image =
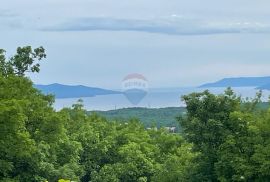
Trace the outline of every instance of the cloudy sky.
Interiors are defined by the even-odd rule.
[[[42,45],[47,49],[48,58],[42,63],[42,70],[40,74],[30,75],[35,83],[44,84],[54,83],[73,84],[81,84],[92,86],[111,88],[120,88],[122,78],[131,73],[140,73],[147,77],[151,87],[179,87],[194,86],[213,81],[226,77],[253,76],[270,76],[270,0],[225,0],[221,1],[211,0],[134,0],[130,1],[124,0],[45,0],[41,1],[31,0],[2,0],[0,8],[0,48],[7,49],[7,57],[13,54],[17,46],[31,45],[35,47]]]

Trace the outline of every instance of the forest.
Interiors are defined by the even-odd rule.
[[[207,90],[201,93],[194,93],[181,97],[186,105],[186,114],[176,118],[181,129],[180,133],[169,133],[165,128],[155,129],[146,129],[142,122],[134,118],[114,121],[96,113],[90,113],[83,108],[83,102],[79,101],[71,107],[56,111],[53,107],[54,99],[53,95],[45,95],[33,87],[33,83],[27,75],[40,71],[40,62],[46,58],[46,53],[43,47],[33,48],[28,46],[17,48],[17,52],[8,59],[4,50],[0,48],[0,182],[32,182],[79,181],[86,182],[90,181],[97,182],[145,182],[149,181],[160,182],[219,181],[223,182],[236,181],[270,181],[270,107],[258,107],[261,103],[261,91],[252,99],[243,99],[235,94],[229,87],[222,95],[213,95]]]
[[[157,108],[148,108],[134,107],[132,108],[125,108],[113,110],[105,111],[92,111],[88,112],[89,114],[93,113],[97,113],[98,115],[103,116],[110,121],[127,121],[132,118],[135,118],[140,120],[140,121],[146,128],[155,127],[159,128],[164,127],[177,127],[179,132],[180,130],[179,125],[177,121],[177,118],[182,115],[187,111],[184,107],[179,107]]]

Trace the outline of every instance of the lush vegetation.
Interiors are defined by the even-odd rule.
[[[95,111],[95,114],[96,113],[107,118],[108,120],[113,121],[126,121],[133,118],[139,119],[146,128],[155,126],[159,128],[164,127],[178,127],[179,125],[177,119],[177,118],[187,111],[184,107],[170,107],[168,108],[128,108],[115,110],[107,111]],[[92,113],[94,112],[89,112]]]
[[[45,50],[41,47],[33,50],[29,47],[17,48],[17,53],[9,59],[5,59],[5,52],[0,49],[0,182],[15,182],[66,181],[70,180],[86,182],[91,181],[101,182],[134,181],[174,182],[179,181],[268,181],[270,177],[270,110],[257,107],[260,102],[260,93],[250,102],[246,102],[236,96],[230,88],[221,95],[214,95],[206,91],[202,93],[195,93],[182,97],[187,106],[187,114],[178,118],[182,128],[182,134],[172,134],[162,129],[154,129],[147,130],[137,119],[118,121],[108,121],[103,117],[96,114],[90,114],[85,111],[81,100],[71,108],[66,108],[58,112],[53,109],[53,97],[45,95],[33,87],[33,83],[26,77],[25,72],[39,72],[39,61],[46,57]]]

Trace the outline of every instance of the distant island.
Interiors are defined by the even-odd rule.
[[[57,83],[46,85],[35,84],[34,87],[38,89],[44,94],[51,94],[55,96],[57,98],[75,98],[92,97],[100,95],[123,94],[121,93],[123,92],[106,89],[101,88],[91,87],[80,85],[67,85]],[[253,87],[260,90],[270,90],[270,76],[265,76],[267,77],[245,77],[229,78],[225,78],[216,82],[212,83],[207,83],[200,86],[198,87],[200,88],[204,88],[225,87]]]
[[[270,90],[270,76],[266,76],[268,77],[247,77],[229,78],[225,78],[219,81],[212,83],[202,84],[204,85],[199,86],[199,88],[203,88],[222,87],[254,87],[258,89],[266,90]]]
[[[64,85],[56,83],[55,84],[45,85],[34,85],[34,87],[38,89],[44,94],[50,94],[55,95],[56,98],[73,98],[88,97],[92,97],[100,95],[106,95],[117,94],[121,94],[121,92],[110,90],[99,88],[83,86],[84,85],[77,85],[73,86],[69,85]]]

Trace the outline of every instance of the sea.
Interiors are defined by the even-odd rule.
[[[155,108],[178,107],[184,107],[185,103],[181,99],[182,96],[195,92],[201,92],[207,89],[212,93],[217,94],[222,94],[226,89],[225,87],[211,88],[199,88],[189,87],[187,88],[156,88],[150,89],[145,97],[141,101],[138,105],[134,105],[128,100],[124,94],[102,95],[97,96],[93,97],[77,98],[57,99],[56,98],[54,106],[56,110],[60,110],[63,108],[70,107],[74,104],[80,99],[83,99],[84,109],[91,111],[104,111],[120,109],[125,108],[139,107],[150,108]],[[232,88],[235,92],[235,93],[243,98],[254,98],[259,90],[253,87],[236,87]],[[268,101],[270,95],[270,91],[263,91],[262,101]]]

